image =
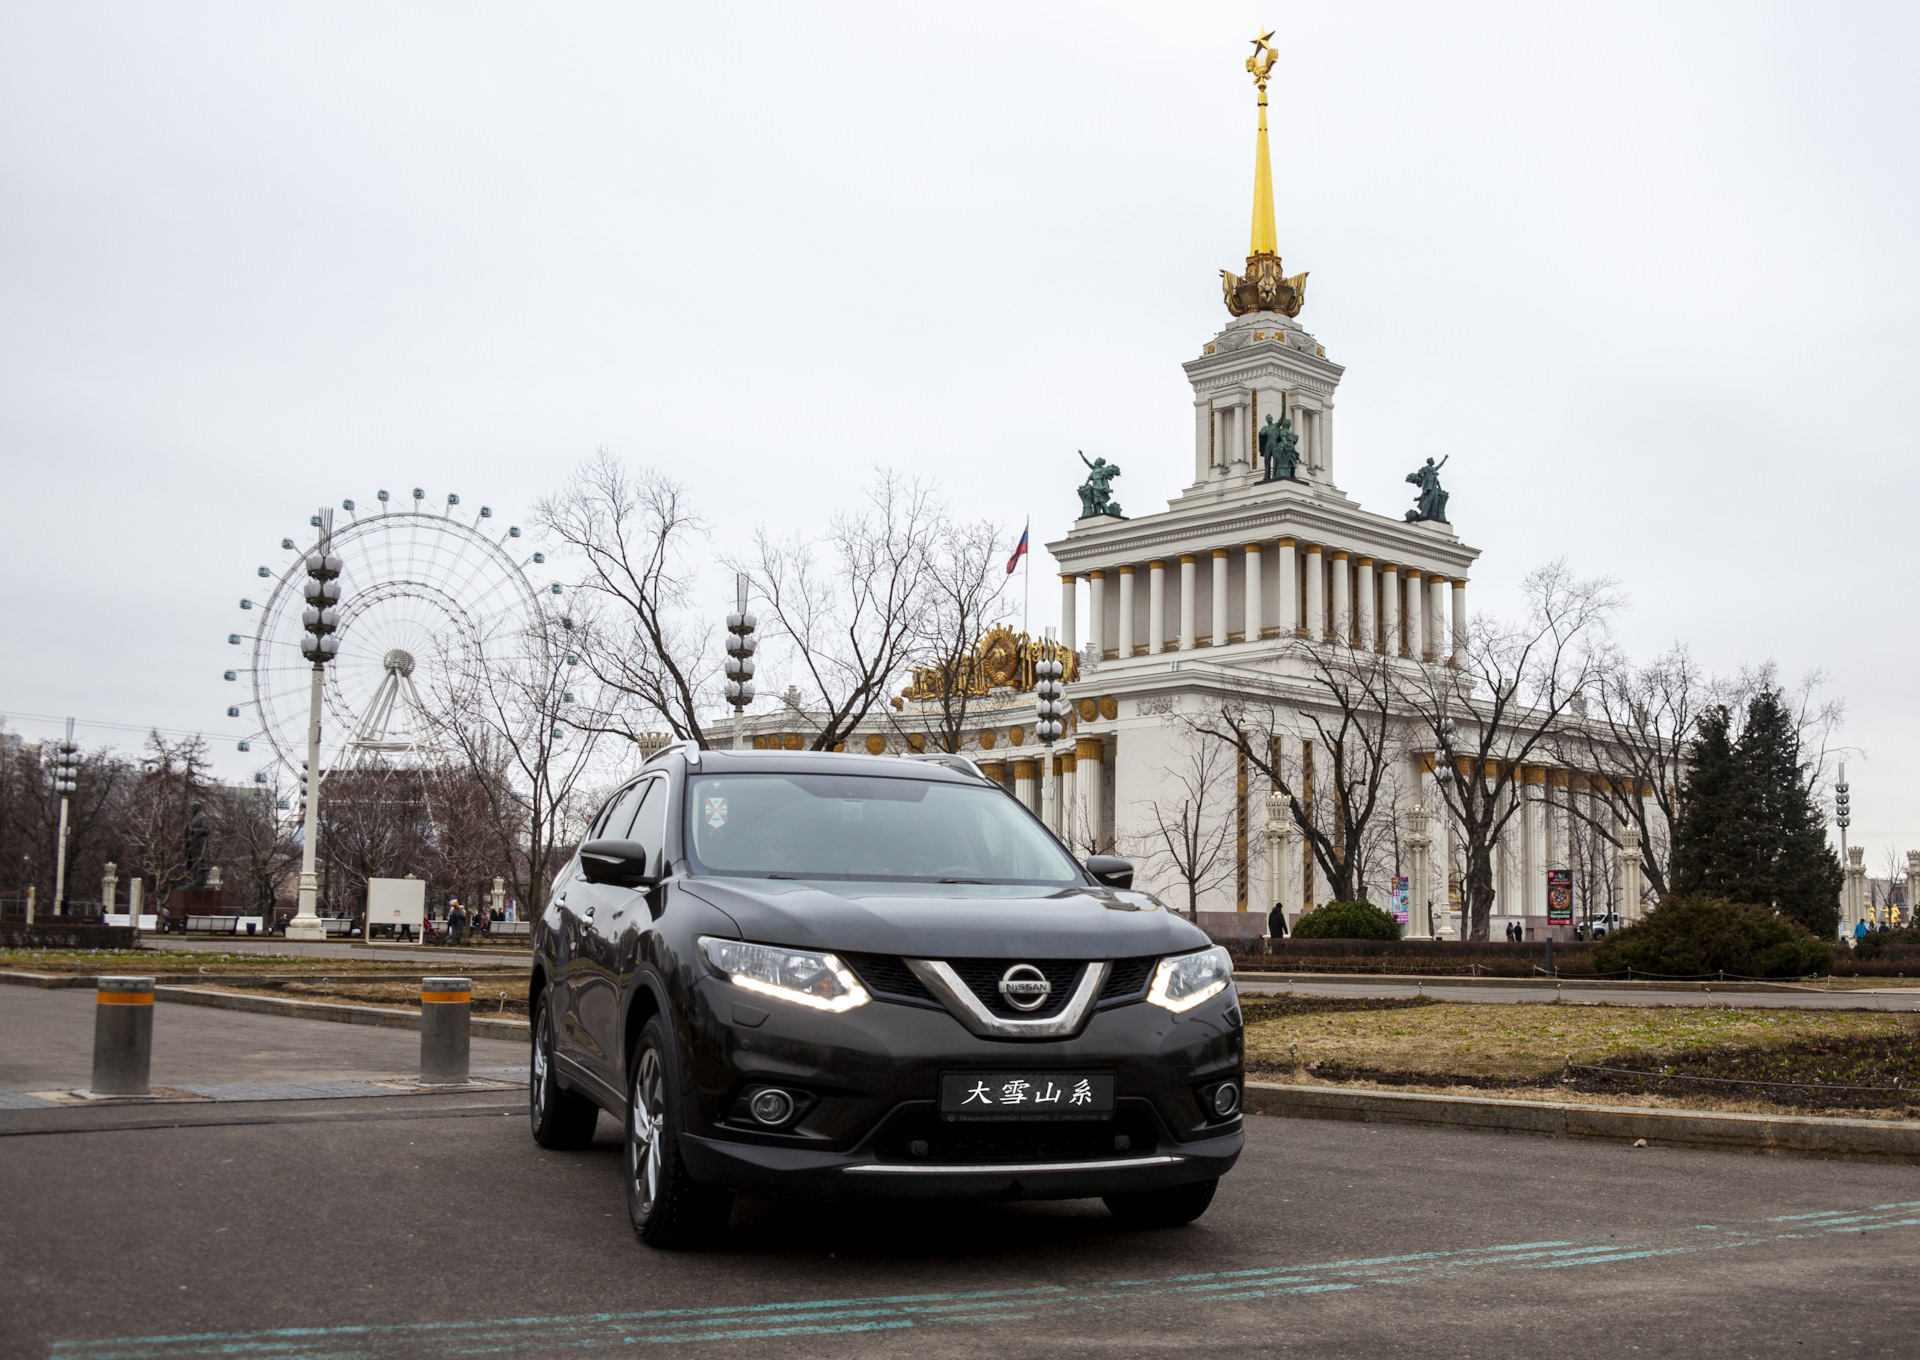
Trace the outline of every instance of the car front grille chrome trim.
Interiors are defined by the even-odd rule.
[[[1076,1032],[1097,999],[1112,966],[1107,960],[1085,964],[1073,994],[1058,1014],[1044,1019],[1005,1019],[992,1014],[947,962],[907,958],[902,961],[966,1028],[980,1037],[1033,1038],[1065,1038]]]
[[[857,1164],[842,1169],[849,1174],[965,1175],[1014,1174],[1035,1174],[1060,1172],[1120,1170],[1181,1164],[1187,1159],[1179,1155],[1164,1154],[1133,1158],[1086,1161],[991,1164]]]

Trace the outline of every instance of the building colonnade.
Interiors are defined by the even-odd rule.
[[[1156,655],[1289,636],[1344,643],[1363,650],[1418,660],[1462,664],[1467,646],[1466,579],[1289,537],[1062,575],[1062,642],[1078,651],[1078,584],[1083,575],[1088,584],[1085,642],[1102,660]],[[1144,593],[1138,587],[1142,572],[1148,577]]]

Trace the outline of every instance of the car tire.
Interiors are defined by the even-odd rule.
[[[553,1060],[554,1050],[552,1010],[545,994],[535,999],[532,1027],[533,1048],[529,1087],[529,1112],[532,1135],[537,1145],[550,1150],[580,1150],[591,1144],[599,1109],[591,1100],[559,1086]]]
[[[1171,1228],[1191,1223],[1205,1213],[1213,1198],[1218,1184],[1217,1178],[1196,1183],[1131,1194],[1104,1196],[1103,1201],[1115,1218],[1131,1228]]]
[[[624,1175],[630,1220],[637,1235],[648,1245],[662,1250],[681,1250],[711,1243],[726,1225],[733,1199],[732,1192],[698,1184],[687,1171],[679,1149],[678,1134],[684,1126],[676,1048],[669,1025],[657,1014],[644,1025],[631,1057],[625,1123]]]

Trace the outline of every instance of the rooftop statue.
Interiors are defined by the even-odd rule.
[[[1405,480],[1420,488],[1415,509],[1407,512],[1405,517],[1408,522],[1435,521],[1444,523],[1449,522],[1447,516],[1448,493],[1441,488],[1437,474],[1449,458],[1443,458],[1438,466],[1430,456],[1423,467],[1407,475]]]
[[[1298,452],[1298,437],[1289,418],[1283,414],[1277,421],[1270,413],[1258,434],[1258,445],[1263,467],[1263,481],[1286,480],[1302,480],[1295,474],[1301,457]]]
[[[190,814],[183,833],[185,869],[188,875],[186,886],[192,889],[202,889],[208,886],[209,872],[212,866],[209,843],[213,823],[200,801],[190,803]]]
[[[1089,478],[1078,490],[1081,500],[1081,519],[1104,515],[1124,519],[1119,503],[1111,499],[1111,482],[1122,474],[1119,465],[1109,463],[1101,456],[1090,462],[1086,460],[1083,451],[1076,451],[1089,469]]]

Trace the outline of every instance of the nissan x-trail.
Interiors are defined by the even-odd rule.
[[[1119,1219],[1151,1227],[1185,1223],[1201,1215],[1241,1149],[1242,1022],[1227,955],[1192,924],[1131,889],[1131,865],[1107,856],[1079,863],[1029,810],[966,762],[820,753],[705,751],[678,745],[658,754],[599,811],[536,924],[530,998],[533,1043],[530,1113],[534,1140],[547,1149],[584,1147],[602,1108],[624,1123],[626,1200],[636,1233],[655,1247],[689,1246],[724,1226],[734,1192],[801,1197],[1101,1198]]]

